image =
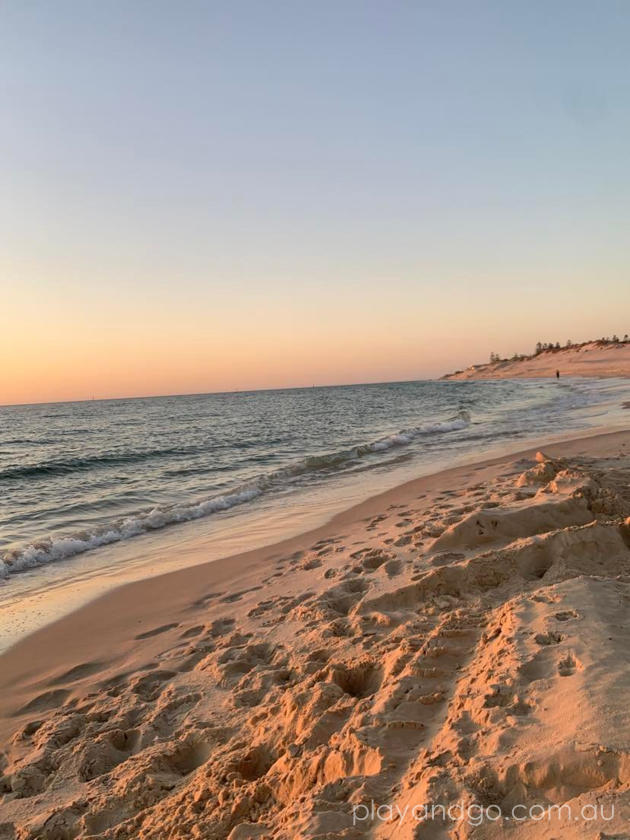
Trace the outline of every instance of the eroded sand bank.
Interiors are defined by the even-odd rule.
[[[478,364],[441,377],[448,380],[508,379],[517,378],[554,378],[557,370],[563,377],[622,377],[626,378],[630,376],[630,343],[608,344],[603,345],[598,341],[553,351],[544,352],[539,355],[521,360],[503,360],[486,364]]]

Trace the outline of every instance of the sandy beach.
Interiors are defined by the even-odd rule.
[[[574,440],[438,473],[406,484],[344,512],[320,529],[268,548],[124,586],[23,640],[1,657],[0,838],[62,840],[69,838],[331,838],[335,837],[458,838],[622,838],[630,816],[629,712],[627,708],[630,580],[630,431]]]

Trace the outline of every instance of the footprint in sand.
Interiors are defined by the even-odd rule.
[[[321,552],[320,551],[320,555],[313,557],[309,559],[305,560],[301,567],[304,570],[311,570],[322,566],[322,561],[320,556]]]
[[[155,700],[159,696],[163,689],[165,683],[177,676],[177,672],[165,670],[152,672],[132,681],[130,688],[133,693],[137,695],[143,700],[149,702]]]
[[[57,677],[54,678],[47,684],[51,686],[73,682],[95,674],[102,670],[106,667],[105,663],[97,662],[87,662],[74,666]]]
[[[221,592],[210,592],[193,602],[192,608],[202,608],[206,606],[211,602],[222,596],[225,593]]]
[[[206,635],[212,638],[216,638],[225,635],[233,629],[235,625],[235,619],[231,618],[221,618],[213,621],[208,630]]]
[[[135,640],[141,640],[153,637],[161,634],[175,628],[179,626],[178,623],[169,623],[171,624],[166,624],[145,632],[139,634],[135,636]]]
[[[181,639],[186,639],[191,638],[197,636],[202,633],[205,628],[205,625],[194,625],[183,632],[180,636]]]
[[[555,615],[556,620],[563,622],[573,619],[579,618],[579,614],[575,610],[569,609],[571,610],[558,611]]]
[[[558,672],[560,676],[568,676],[573,675],[578,667],[578,661],[570,651],[566,656],[558,662]]]
[[[401,562],[397,559],[392,559],[385,563],[383,567],[386,573],[390,578],[396,576],[400,574],[402,570],[402,566]]]
[[[62,689],[55,689],[43,693],[37,696],[15,712],[13,716],[18,716],[35,711],[40,712],[60,707],[69,695],[69,691]]]
[[[222,603],[232,603],[241,600],[243,596],[252,592],[262,589],[262,585],[258,585],[253,587],[235,592],[235,593],[224,596],[221,600]]]
[[[12,742],[18,742],[22,740],[30,739],[44,724],[44,719],[36,719],[28,722],[19,730],[16,733],[13,737]]]
[[[542,646],[554,645],[558,644],[565,638],[563,634],[553,631],[543,634],[536,634],[535,639],[536,643]]]
[[[538,603],[548,603],[546,604],[556,603],[561,599],[559,595],[548,593],[537,593],[531,596],[531,600]]]

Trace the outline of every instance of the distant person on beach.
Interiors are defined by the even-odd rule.
[[[556,378],[558,379],[560,378],[560,374],[559,370],[556,370]]]

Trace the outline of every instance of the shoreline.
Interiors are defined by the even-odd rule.
[[[298,537],[329,524],[337,516],[380,495],[378,472],[363,480],[360,485],[343,482],[328,489],[325,499],[304,495],[295,502],[290,516],[298,519],[293,523],[282,507],[238,508],[212,516],[178,524],[95,549],[55,563],[44,564],[9,578],[8,586],[16,589],[0,600],[0,656],[29,635],[48,626],[119,587],[179,570],[193,567],[236,557],[246,552],[270,548],[285,540],[285,536]],[[572,439],[607,433],[626,428],[619,410],[605,425],[534,435],[515,441],[496,442],[486,447],[481,458],[485,461]],[[480,454],[467,452],[448,459],[442,458],[430,465],[414,464],[388,473],[384,481],[386,494],[415,480],[438,472],[477,463]]]
[[[538,448],[558,457],[572,456],[582,445],[603,443],[626,434],[626,430],[617,429],[612,431],[596,431],[592,434],[556,441],[539,441],[533,446],[470,462],[417,477],[370,497],[335,514],[317,527],[270,544],[121,584],[92,599],[22,638],[0,653],[0,696],[4,686],[37,671],[36,667],[20,674],[12,671],[18,661],[25,659],[37,663],[39,650],[47,651],[38,661],[49,670],[63,661],[51,664],[50,650],[51,638],[63,647],[65,660],[82,651],[87,655],[92,641],[89,634],[95,622],[101,619],[109,632],[117,628],[125,632],[135,624],[142,625],[156,619],[165,610],[179,611],[187,600],[190,585],[229,584],[261,571],[260,566],[271,561],[278,555],[300,550],[307,544],[333,536],[338,529],[378,514],[384,505],[400,504],[421,488],[434,490],[442,480],[448,484],[467,471],[480,472],[480,480],[484,480],[505,463],[532,456]],[[154,605],[137,614],[138,603],[152,599]],[[5,680],[5,674],[11,674],[8,684]],[[0,701],[0,719],[3,706]]]

